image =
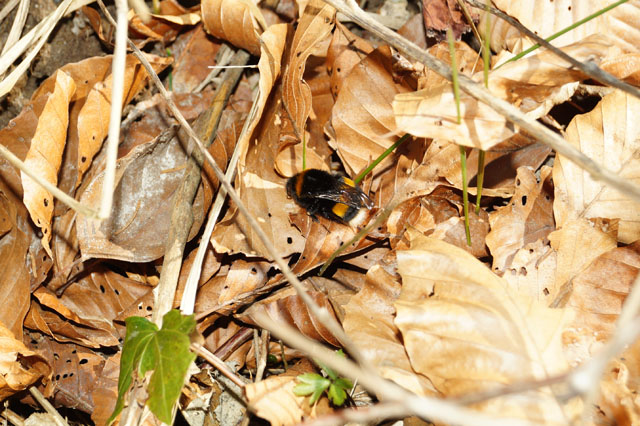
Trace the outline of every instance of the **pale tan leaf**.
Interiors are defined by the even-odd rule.
[[[53,88],[41,113],[35,133],[25,160],[25,166],[38,174],[51,184],[57,185],[57,177],[61,164],[63,152],[67,136],[67,130],[69,122],[69,104],[76,88],[75,82],[69,75],[62,71],[57,71]],[[47,253],[52,256],[50,245],[51,235],[51,223],[53,214],[54,202],[52,194],[22,172],[23,199],[33,221],[42,231],[42,244]]]
[[[244,388],[245,395],[250,405],[257,415],[269,421],[272,426],[281,425],[293,425],[299,423],[302,419],[304,412],[303,405],[309,405],[305,401],[305,397],[297,396],[292,392],[297,383],[295,376],[272,376],[264,380],[246,385]]]
[[[252,0],[206,0],[201,3],[202,18],[206,30],[214,36],[228,41],[235,46],[245,49],[255,55],[260,55],[260,49],[259,34],[268,27],[260,10]]]
[[[399,272],[403,282],[401,295],[395,303],[397,312],[395,323],[401,331],[407,352],[413,368],[431,379],[435,387],[446,396],[454,396],[490,389],[494,390],[513,382],[543,378],[565,371],[568,366],[562,355],[561,333],[571,316],[571,310],[551,309],[517,293],[479,261],[464,251],[441,241],[410,231],[411,249],[397,252]],[[506,418],[517,418],[546,424],[565,423],[563,408],[547,390],[537,390],[513,396],[504,396],[476,406],[478,409]]]
[[[507,64],[491,72],[489,78],[489,90],[495,95],[518,107],[531,118],[536,119],[543,116],[549,112],[553,106],[563,103],[572,97],[580,81],[589,77],[549,50],[541,49],[529,56]],[[577,60],[583,62],[592,62],[596,65],[615,51],[611,44],[610,38],[605,35],[596,34],[560,49],[565,53]]]
[[[586,114],[576,116],[567,127],[565,140],[596,161],[600,162],[623,178],[640,185],[640,160],[638,140],[640,140],[640,100],[617,90],[603,98],[593,110]],[[618,241],[628,243],[640,239],[640,206],[615,190],[593,179],[586,171],[559,155],[554,164],[553,178],[555,185],[554,213],[559,227],[578,217],[619,219]]]
[[[575,219],[564,224],[562,228],[548,235],[551,245],[557,251],[557,270],[554,282],[552,293],[560,292],[560,287],[571,281],[574,277],[588,266],[598,256],[616,247],[616,237],[617,225],[611,221],[592,219],[593,220]]]
[[[516,251],[512,259],[510,267],[505,270],[503,277],[512,288],[517,289],[518,293],[527,295],[534,300],[539,301],[548,307],[554,301],[557,295],[557,290],[554,286],[556,272],[557,254],[550,246],[541,240],[537,240]]]
[[[393,109],[399,129],[416,136],[453,141],[461,145],[487,150],[498,143],[512,136],[515,132],[503,116],[464,92],[460,93],[460,108],[461,124],[457,123],[457,113],[453,90],[451,84],[443,84],[414,92],[397,94],[393,102]]]
[[[623,304],[632,287],[640,268],[640,242],[624,247],[616,247],[600,255],[592,261],[588,267],[574,277],[571,281],[571,291],[563,301],[568,306],[575,307],[577,314],[573,323],[564,333],[565,351],[571,364],[577,364],[597,353],[600,348],[609,340],[616,329],[616,322],[621,312]]]
[[[503,272],[510,267],[513,257],[517,251],[528,244],[544,238],[555,229],[552,206],[553,187],[550,181],[552,169],[544,165],[540,172],[540,182],[538,182],[533,170],[523,167],[519,168],[516,180],[516,191],[511,201],[507,206],[501,207],[490,214],[491,232],[487,235],[486,242],[493,257],[492,270]]]
[[[516,133],[516,129],[494,110],[463,92],[460,95],[460,109],[461,123],[457,124],[457,114],[456,105],[451,84],[445,82],[438,85],[429,85],[419,91],[397,95],[393,104],[397,124],[399,128],[413,135],[451,141],[461,145],[487,150],[504,141]],[[567,63],[548,51],[542,51],[533,56],[509,64],[489,74],[489,88],[494,95],[501,98],[518,107],[534,119],[543,116],[554,106],[568,100],[574,94],[579,82],[585,78],[584,74],[574,69]],[[611,50],[610,44],[605,36],[594,36],[563,49],[566,53],[582,61],[590,60],[598,64]],[[477,81],[482,78],[482,73],[477,73],[474,77]]]
[[[400,284],[380,266],[376,265],[368,271],[366,283],[360,292],[351,298],[348,304],[344,306],[345,314],[343,325],[345,331],[358,347],[364,356],[377,370],[381,376],[394,381],[399,385],[421,395],[433,395],[437,393],[430,381],[424,376],[416,372],[412,367],[399,335],[399,331],[393,320],[395,310],[393,304],[400,292]]]
[[[541,2],[533,0],[496,0],[493,4],[542,38],[546,38],[610,4],[597,0],[558,0],[551,2]],[[640,44],[640,29],[637,24],[640,20],[640,1],[631,1],[617,7],[575,28],[552,41],[555,46],[564,46],[584,39],[593,34],[606,34],[610,35],[615,45],[627,51],[637,51]],[[505,48],[517,53],[534,44],[517,30],[502,20],[492,17],[491,45],[495,52]]]
[[[0,323],[0,399],[4,400],[8,397],[16,393],[26,389],[37,380],[43,377],[47,379],[51,372],[51,367],[46,363],[45,359],[36,353],[30,350],[20,341],[15,339],[14,335],[4,325]]]

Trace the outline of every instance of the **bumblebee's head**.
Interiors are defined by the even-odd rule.
[[[298,174],[288,179],[286,186],[286,189],[288,197],[296,199],[297,196],[296,191],[296,183],[300,175]]]

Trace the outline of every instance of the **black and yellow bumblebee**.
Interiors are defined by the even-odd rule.
[[[338,173],[333,174],[317,169],[307,169],[290,178],[287,182],[287,193],[295,202],[306,210],[313,220],[317,222],[317,215],[333,221],[356,227],[360,226],[367,217],[367,211],[373,207],[373,201],[350,179]]]

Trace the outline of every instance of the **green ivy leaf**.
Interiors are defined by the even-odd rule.
[[[172,310],[163,317],[163,327],[159,331],[156,325],[144,318],[138,317],[131,317],[126,319],[126,335],[122,352],[120,374],[118,386],[118,398],[115,409],[108,421],[109,425],[123,409],[125,396],[131,385],[133,379],[134,369],[140,377],[144,377],[147,372],[153,371],[148,387],[149,399],[147,403],[151,411],[164,423],[171,424],[174,405],[180,394],[189,365],[197,356],[189,351],[190,339],[189,335],[195,330],[196,323],[193,315],[183,317],[178,310]]]
[[[294,394],[298,396],[303,396],[312,395],[309,404],[312,405],[317,401],[325,390],[331,385],[331,381],[316,373],[305,373],[296,377],[301,383],[295,386],[293,390]]]

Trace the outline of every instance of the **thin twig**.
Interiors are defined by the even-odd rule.
[[[116,25],[115,44],[112,61],[112,83],[110,113],[106,153],[106,161],[102,189],[102,193],[99,214],[99,219],[106,219],[110,216],[113,200],[117,155],[119,142],[122,106],[123,100],[127,36],[128,25],[127,14],[128,9],[126,0],[115,0],[117,24]]]
[[[28,176],[43,187],[58,199],[73,209],[77,212],[86,216],[95,218],[98,214],[97,212],[82,204],[62,191],[29,168],[25,166],[25,164],[7,148],[3,145],[0,145],[0,154],[10,163]]]
[[[19,40],[27,18],[30,4],[30,0],[20,0],[20,4],[17,11],[9,34],[2,49],[2,53],[0,55],[5,53]]]
[[[207,361],[219,371],[226,377],[239,387],[243,388],[247,382],[239,376],[234,373],[223,361],[201,345],[197,343],[192,343],[190,346],[190,350],[197,354],[201,357]]]
[[[5,5],[0,11],[0,24],[4,19],[13,9],[18,3],[21,0],[9,0]]]
[[[35,386],[29,387],[29,391],[33,397],[52,417],[57,426],[69,426],[65,419],[61,416],[55,408],[42,394]]]
[[[509,103],[496,97],[479,84],[464,75],[459,75],[460,88],[473,97],[486,104],[502,115],[508,120],[523,129],[532,137],[549,146],[559,154],[564,156],[588,172],[594,180],[602,181],[635,201],[640,203],[640,187],[614,173],[607,168],[600,165],[568,143],[560,136],[536,121],[529,118],[521,111]],[[341,12],[352,17],[355,22],[396,48],[403,54],[417,61],[421,62],[441,76],[451,81],[451,70],[449,66],[423,49],[373,20],[358,7],[354,0],[323,0]]]
[[[378,424],[385,420],[396,419],[401,419],[411,415],[403,404],[396,402],[382,402],[375,405],[338,410],[330,414],[307,420],[300,425],[303,426],[337,426],[350,423],[361,424]]]
[[[13,411],[6,407],[5,406],[0,414],[0,415],[6,419],[8,421],[15,426],[24,426],[25,421],[22,417]]]

